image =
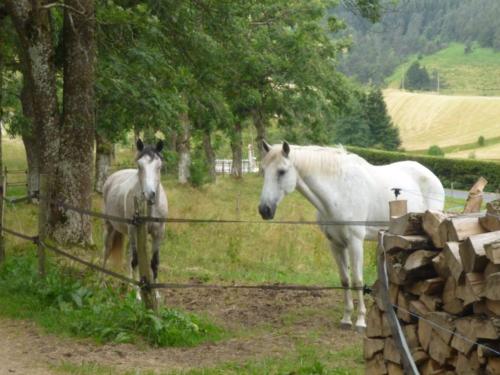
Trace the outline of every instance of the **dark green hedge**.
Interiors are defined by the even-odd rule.
[[[487,191],[496,191],[500,190],[500,163],[466,159],[452,159],[440,157],[424,156],[420,156],[403,153],[378,150],[347,146],[348,150],[362,157],[372,164],[377,165],[387,164],[404,160],[414,160],[426,166],[438,176],[445,187],[451,187],[452,182],[454,188],[468,190],[481,175],[488,180]]]

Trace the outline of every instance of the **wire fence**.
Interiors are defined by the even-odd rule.
[[[244,289],[306,291],[347,290],[363,291],[364,294],[373,294],[371,289],[367,286],[330,286],[275,284],[247,285],[216,285],[192,283],[147,283],[144,279],[136,280],[78,257],[58,247],[41,240],[38,236],[31,236],[2,226],[1,231],[42,246],[47,250],[126,283],[148,290],[159,289],[185,289],[189,288],[212,289]],[[47,200],[49,204],[85,215],[106,220],[121,222],[133,225],[146,222],[167,223],[200,223],[235,224],[254,224],[303,225],[356,225],[380,227],[387,227],[390,223],[386,221],[273,221],[241,220],[207,219],[161,218],[146,216],[135,216],[131,218],[124,218],[100,213],[67,204],[63,202],[54,202],[36,193],[29,196],[9,198],[3,197],[4,201],[14,204],[32,199]],[[424,320],[437,329],[445,331],[473,345],[478,346],[500,357],[500,352],[486,344],[473,340],[455,331],[450,330],[434,321],[391,302],[392,308],[401,310],[420,320]],[[500,219],[500,216],[489,213],[483,214]],[[387,261],[384,256],[384,261],[387,266]],[[375,299],[380,298],[373,295]]]

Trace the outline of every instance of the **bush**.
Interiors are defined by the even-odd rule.
[[[438,146],[437,145],[433,145],[428,149],[427,154],[433,156],[439,156],[441,157],[445,155],[444,151]]]
[[[500,188],[500,163],[483,161],[468,159],[449,159],[440,157],[426,156],[419,156],[396,152],[375,150],[356,147],[347,147],[348,150],[364,158],[369,162],[375,165],[381,165],[406,160],[413,160],[418,162],[425,166],[435,173],[444,185],[449,188],[453,182],[455,188],[467,190],[473,185],[481,175],[488,180],[488,184],[485,189],[487,191],[495,191]]]
[[[485,144],[485,140],[484,136],[481,136],[479,137],[477,142],[480,147],[483,147]]]

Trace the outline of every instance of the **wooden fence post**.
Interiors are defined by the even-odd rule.
[[[45,249],[41,243],[45,241],[47,230],[47,221],[49,206],[48,178],[46,174],[39,174],[39,203],[38,226],[38,236],[39,240],[37,252],[38,258],[38,272],[40,277],[45,277],[46,271],[46,260]]]
[[[143,221],[139,221],[136,226],[137,230],[136,241],[137,239],[137,254],[140,280],[144,282],[146,286],[141,289],[141,297],[147,308],[157,312],[158,310],[158,302],[156,298],[156,295],[153,290],[147,287],[151,282],[152,278],[150,264],[147,254],[147,222]],[[148,216],[148,208],[146,200],[135,197],[134,201],[136,216],[143,217]]]
[[[1,226],[0,233],[0,264],[2,264],[5,260],[5,245],[3,232],[4,216],[4,199],[3,201],[4,195],[4,177],[2,173],[0,173],[0,228]]]

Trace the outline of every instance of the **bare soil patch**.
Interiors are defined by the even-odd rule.
[[[338,326],[342,304],[342,297],[339,291],[310,292],[243,290],[184,289],[164,291],[166,305],[205,315],[235,335],[231,338],[215,343],[207,343],[194,348],[168,348],[156,349],[127,344],[113,344],[99,345],[87,340],[78,340],[47,334],[31,322],[6,319],[0,319],[0,375],[52,375],[51,366],[67,362],[78,364],[90,362],[115,368],[118,373],[127,370],[152,370],[159,373],[177,369],[203,368],[229,362],[242,362],[268,357],[288,354],[298,340],[308,340],[323,345],[334,351],[362,343],[362,336],[352,331],[341,330]]]

